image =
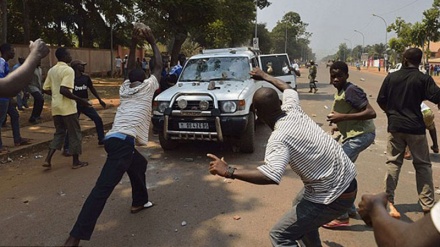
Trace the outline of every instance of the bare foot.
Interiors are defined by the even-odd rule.
[[[69,237],[65,242],[63,246],[70,247],[80,246],[79,245],[80,239],[77,239],[71,236],[69,236]]]
[[[389,214],[390,216],[396,219],[400,219],[401,217],[401,215],[395,207],[393,203],[390,202],[388,203],[390,211]]]

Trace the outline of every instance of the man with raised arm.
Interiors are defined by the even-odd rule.
[[[120,105],[117,110],[113,126],[104,139],[104,144],[107,154],[107,158],[100,175],[95,186],[86,200],[75,224],[64,246],[78,246],[81,240],[90,240],[98,218],[103,210],[106,202],[115,187],[120,181],[125,172],[129,175],[132,188],[132,198],[131,213],[135,214],[154,205],[149,200],[146,184],[146,178],[145,174],[147,167],[147,161],[143,155],[135,149],[135,142],[141,145],[147,145],[153,97],[155,90],[159,88],[159,83],[162,67],[161,55],[152,32],[150,28],[141,23],[136,23],[133,32],[132,42],[128,61],[129,79],[122,84],[120,90]],[[133,69],[135,65],[134,61],[136,45],[140,42],[139,38],[145,38],[151,46],[154,52],[155,66],[153,70],[153,74],[147,79],[145,73],[141,68]]]

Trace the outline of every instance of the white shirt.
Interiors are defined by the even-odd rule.
[[[316,203],[324,204],[328,205],[338,198],[349,186],[356,175],[355,167],[338,143],[309,117],[301,108],[299,102],[298,93],[292,89],[284,90],[282,110],[287,114],[278,120],[268,141],[265,154],[265,164],[258,167],[258,170],[278,184],[288,164],[304,183],[304,199]]]
[[[291,66],[293,69],[293,70],[298,71],[299,71],[299,65],[296,63],[292,63]],[[296,76],[295,72],[292,72],[294,78],[293,82],[295,83],[294,85],[296,85],[296,82],[297,74]]]
[[[120,105],[117,110],[112,129],[107,134],[107,135],[118,132],[135,137],[137,141],[140,145],[147,145],[148,141],[149,126],[151,121],[151,115],[153,96],[154,92],[159,88],[159,84],[155,76],[152,75],[137,87],[130,88],[131,83],[128,79],[121,85],[120,92]]]

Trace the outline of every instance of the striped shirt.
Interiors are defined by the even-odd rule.
[[[141,145],[147,145],[148,141],[149,126],[151,119],[151,111],[154,92],[159,88],[159,84],[155,76],[152,75],[137,87],[130,88],[131,83],[128,79],[121,85],[120,92],[120,105],[117,110],[112,128],[106,135],[119,132],[136,138],[137,142]]]
[[[268,141],[265,154],[265,164],[258,168],[263,174],[275,182],[279,184],[282,176],[288,164],[296,174],[300,177],[304,184],[304,199],[308,200],[315,203],[325,204],[329,204],[339,197],[348,187],[356,175],[355,166],[343,151],[341,147],[331,136],[326,133],[307,115],[302,110],[299,103],[298,93],[292,89],[284,90],[282,110],[287,114],[278,120]]]

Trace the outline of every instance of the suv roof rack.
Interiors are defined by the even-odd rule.
[[[228,48],[210,49],[206,49],[202,50],[202,54],[209,54],[224,53],[228,53],[235,54],[238,52],[252,51],[255,55],[259,55],[261,50],[250,47],[238,47],[236,48]]]

